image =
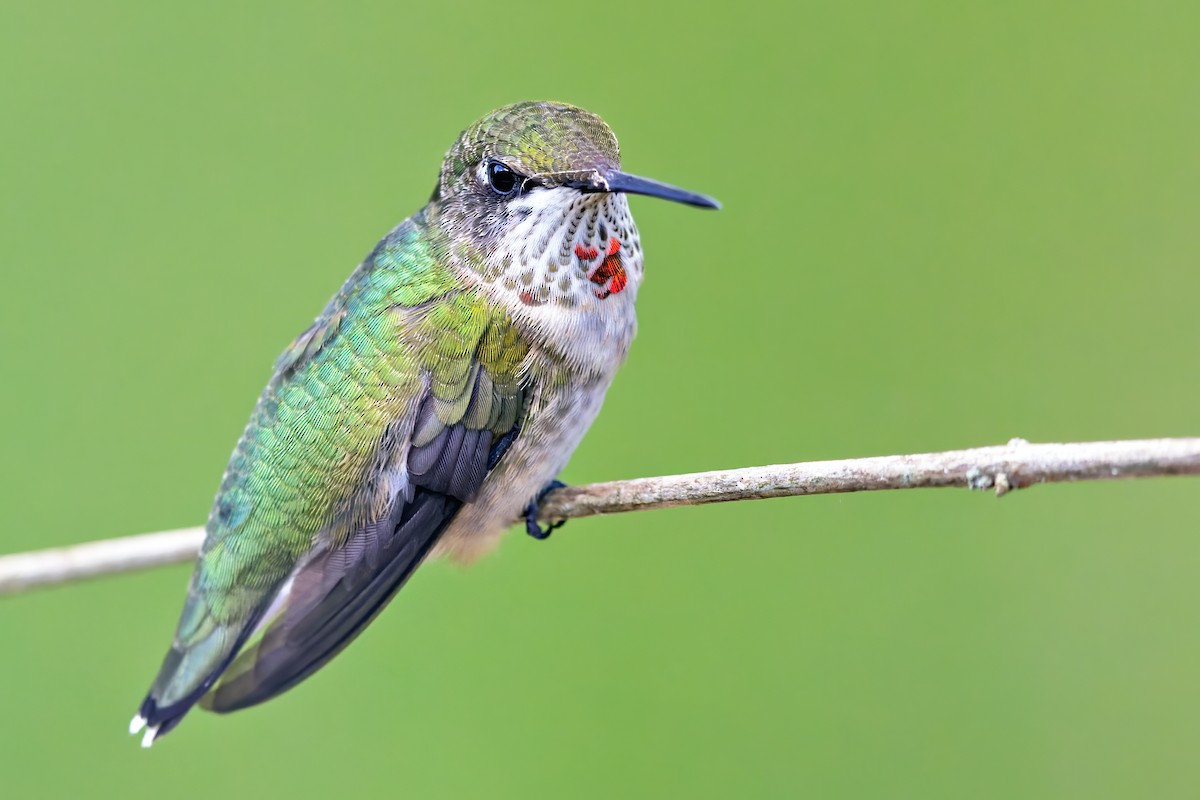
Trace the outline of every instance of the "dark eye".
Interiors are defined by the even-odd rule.
[[[502,163],[495,161],[490,161],[486,167],[486,171],[489,187],[499,195],[510,195],[520,188],[522,181],[522,176],[510,169]]]

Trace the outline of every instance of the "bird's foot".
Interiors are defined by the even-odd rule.
[[[548,524],[544,529],[538,524],[538,517],[541,505],[547,495],[554,490],[567,486],[562,481],[554,480],[545,486],[536,497],[526,508],[524,513],[527,533],[536,540],[543,540],[548,538],[553,531],[565,524],[566,520],[561,520]]]

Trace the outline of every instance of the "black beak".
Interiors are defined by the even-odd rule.
[[[620,192],[650,196],[699,207],[719,209],[721,204],[711,197],[687,191],[674,186],[623,172],[619,170],[611,169],[601,172],[596,172],[587,180],[572,181],[567,185],[585,192]]]

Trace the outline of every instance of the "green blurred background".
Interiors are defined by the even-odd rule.
[[[639,341],[600,418],[563,477],[576,483],[713,468],[997,444],[1014,436],[1057,441],[1197,434],[1200,206],[1200,8],[1194,2],[824,3],[658,7],[643,3],[576,4],[58,3],[4,0],[0,14],[1,551],[14,551],[201,523],[233,444],[279,350],[306,325],[376,239],[427,199],[443,153],[462,127],[495,106],[525,98],[561,98],[603,114],[622,139],[626,168],[720,197],[721,213],[634,199],[648,258]],[[5,797],[411,796],[416,797],[1185,797],[1200,785],[1200,590],[1195,481],[1172,480],[1042,487],[1001,500],[957,490],[764,501],[575,521],[545,545],[515,534],[475,568],[429,565],[351,650],[284,699],[227,718],[198,713],[148,754],[124,733],[172,634],[190,568],[176,567],[0,600],[0,780]]]

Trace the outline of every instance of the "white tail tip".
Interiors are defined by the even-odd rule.
[[[154,742],[160,726],[156,726],[148,727],[145,732],[142,739],[141,746],[144,748],[150,748]]]
[[[130,735],[135,735],[145,727],[147,720],[139,714],[134,716],[129,725],[129,731]]]

